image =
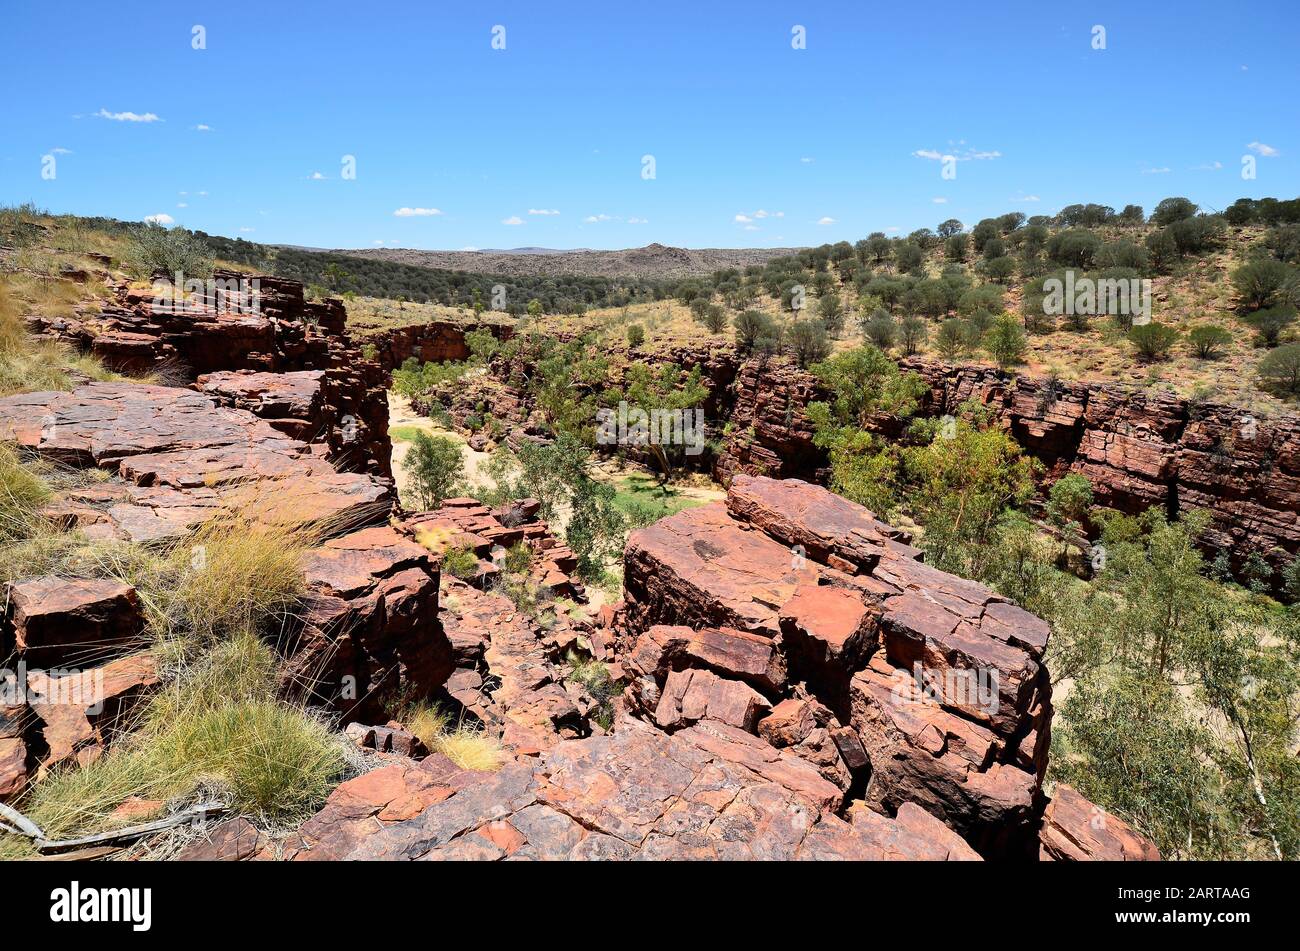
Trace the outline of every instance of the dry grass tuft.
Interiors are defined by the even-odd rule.
[[[503,765],[506,757],[500,741],[476,726],[461,722],[453,724],[451,715],[437,705],[423,703],[412,705],[405,710],[400,718],[401,722],[424,743],[429,750],[443,754],[462,769],[482,771],[495,771]]]

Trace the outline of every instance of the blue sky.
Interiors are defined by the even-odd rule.
[[[1075,3],[700,3],[249,3],[4,1],[0,54],[8,95],[0,142],[0,203],[32,201],[52,211],[135,219],[162,214],[188,227],[261,241],[327,247],[635,247],[655,241],[695,247],[805,245],[927,226],[953,216],[967,223],[1011,210],[1047,214],[1073,202],[1145,205],[1178,193],[1216,209],[1241,196],[1300,196],[1299,3],[1281,2]],[[933,153],[958,157],[956,179],[944,181]],[[1242,155],[1255,155],[1257,179],[1241,179]],[[1093,26],[1106,27],[1106,50],[1092,50]],[[795,25],[806,28],[806,49],[791,48]],[[505,50],[491,48],[495,25],[505,26]],[[193,26],[206,30],[206,49],[192,49]],[[344,155],[355,156],[356,178],[342,176]],[[55,178],[42,178],[44,156],[54,156]],[[654,179],[642,177],[644,155],[654,156]]]

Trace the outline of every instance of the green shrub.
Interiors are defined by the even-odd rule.
[[[1133,326],[1129,332],[1129,339],[1133,343],[1140,358],[1147,361],[1165,360],[1179,336],[1179,330],[1168,325],[1152,322],[1147,324]]]
[[[1296,319],[1296,311],[1287,304],[1257,311],[1248,317],[1247,321],[1256,331],[1258,345],[1268,347],[1274,347],[1278,345],[1281,335]]]
[[[1223,327],[1216,325],[1201,325],[1194,328],[1189,332],[1188,339],[1189,346],[1195,356],[1201,359],[1210,360],[1215,359],[1222,355],[1223,351],[1232,341],[1232,334]]]
[[[1257,371],[1262,383],[1266,387],[1291,396],[1300,395],[1300,343],[1293,343],[1278,347],[1267,354],[1260,362]]]
[[[464,475],[464,467],[460,443],[447,437],[435,436],[423,431],[414,433],[413,442],[403,461],[403,467],[411,477],[412,489],[422,509],[429,510],[437,508],[443,500],[454,495],[459,488]]]
[[[984,347],[1001,367],[1008,368],[1023,361],[1027,348],[1024,331],[1014,317],[1005,314],[995,320],[993,324],[984,335]]]
[[[1093,503],[1093,493],[1091,485],[1087,478],[1077,473],[1071,473],[1056,481],[1049,490],[1048,516],[1054,522],[1060,525],[1075,523],[1086,528],[1089,521],[1089,512]]]
[[[639,324],[630,324],[626,330],[626,337],[629,348],[637,348],[643,345],[645,340],[645,331],[643,326]]]
[[[468,546],[452,546],[445,549],[442,554],[442,568],[455,577],[464,580],[472,578],[477,574],[479,567],[479,560],[473,549]]]
[[[210,248],[196,234],[179,227],[169,229],[155,223],[150,223],[133,234],[130,247],[123,262],[137,279],[147,280],[160,271],[171,279],[178,271],[186,280],[210,278],[213,272],[213,260]]]

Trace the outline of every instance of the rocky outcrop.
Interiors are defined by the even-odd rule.
[[[341,301],[307,302],[302,283],[270,277],[218,271],[203,292],[178,301],[164,282],[158,290],[116,286],[114,303],[75,319],[28,318],[30,329],[38,335],[63,340],[102,359],[110,368],[138,375],[154,373],[171,380],[190,382],[198,378],[197,386],[224,405],[237,406],[277,421],[277,428],[296,438],[326,447],[325,457],[337,468],[390,476],[391,443],[387,434],[387,371],[375,361],[366,359],[346,331],[346,315]]]
[[[988,590],[925,566],[902,534],[817,486],[738,475],[726,501],[682,512],[632,535],[626,553],[626,601],[601,613],[601,625],[532,616],[492,590],[490,582],[443,579],[442,617],[456,668],[445,692],[513,755],[497,772],[459,769],[443,756],[386,757],[380,767],[343,784],[278,854],[293,859],[853,859],[970,860],[985,857],[1057,857],[1063,835],[1076,842],[1076,801],[1060,791],[1046,819],[1041,784],[1050,729],[1050,690],[1042,661],[1047,625]],[[604,660],[611,682],[624,686],[607,729],[594,720],[590,698],[560,664],[561,651]],[[473,506],[459,501],[439,513],[414,518],[408,530],[427,541],[449,543],[452,529],[510,527],[517,513],[472,514],[483,524],[463,525]],[[1155,857],[1136,835],[1125,847],[1136,856]],[[1099,839],[1083,848],[1101,857],[1111,846]]]
[[[859,788],[868,807],[891,817],[908,802],[941,819],[986,855],[1025,854],[1035,846],[1039,784],[1046,766],[1051,711],[1050,682],[1042,662],[1048,626],[988,589],[926,566],[902,535],[860,507],[808,483],[737,475],[725,501],[685,511],[631,535],[625,555],[626,602],[619,615],[628,669],[640,681],[629,690],[633,706],[669,731],[691,722],[713,722],[758,733],[773,745],[801,756],[844,791]],[[703,649],[719,639],[730,649]],[[760,639],[771,645],[769,654],[755,648]]]
[[[501,320],[467,320],[463,322],[448,320],[426,322],[365,333],[362,342],[376,348],[378,362],[387,370],[397,369],[407,360],[413,358],[422,363],[432,362],[465,361],[471,354],[465,335],[487,328],[497,339],[508,339],[513,331],[513,323]]]

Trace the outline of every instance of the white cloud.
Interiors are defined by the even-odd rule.
[[[932,197],[932,203],[937,204],[948,204],[948,198],[944,197]]]
[[[1253,141],[1246,146],[1249,150],[1253,151],[1262,156],[1269,157],[1277,157],[1281,152],[1277,149],[1267,144],[1257,141]]]
[[[328,177],[322,173],[318,171],[313,171],[309,177],[312,180],[324,180]]]
[[[836,219],[828,216],[824,216],[816,222],[819,225],[829,225],[835,223]]]
[[[525,222],[518,216],[511,216],[502,220],[501,224],[512,226],[522,225]]]
[[[50,150],[50,154],[62,155],[66,155],[73,154],[71,150],[65,148],[57,147]]]
[[[188,204],[184,202],[179,202],[176,207],[179,208],[187,208]]]
[[[617,220],[616,217],[601,213],[596,215],[589,215],[583,219],[585,223],[597,223],[614,220]]]
[[[117,121],[137,122],[148,123],[162,121],[159,116],[151,112],[142,114],[127,111],[115,113],[111,113],[102,108],[94,115],[97,117]]]
[[[744,230],[749,231],[756,231],[760,230],[758,226],[753,224],[749,224],[744,227],[743,231]]]
[[[561,213],[556,209],[529,209],[527,213],[530,215],[551,216],[559,215]]]
[[[199,124],[195,126],[195,130],[202,132],[211,131],[211,127],[205,124]]]
[[[1218,160],[1208,163],[1204,163],[1193,167],[1193,170],[1222,170],[1223,164]]]
[[[152,223],[167,226],[174,223],[174,219],[170,215],[163,213],[149,216],[144,218],[145,223]]]
[[[206,190],[202,190],[198,192],[197,191],[197,195],[201,197],[205,197],[209,194]]]
[[[801,157],[800,162],[804,164],[810,164],[816,161],[811,157]]]
[[[947,153],[932,149],[919,149],[910,153],[915,157],[930,160],[952,160],[959,161],[982,160],[990,160],[1003,157],[999,150],[982,150],[960,149]],[[964,144],[965,140],[960,140],[959,144]]]
[[[627,220],[629,224],[647,224],[649,220],[637,217],[636,217],[632,217]]]
[[[251,227],[240,227],[239,230],[242,233],[251,233],[255,231],[255,228]]]
[[[406,207],[401,207],[394,211],[393,215],[398,217],[437,216],[444,214],[441,210],[436,208]]]
[[[1014,200],[1027,203],[1038,202],[1041,200],[1039,196],[1035,195],[1026,195]]]
[[[1168,167],[1157,167],[1155,168],[1151,168],[1143,169],[1141,173],[1144,174],[1163,174],[1168,173],[1172,170]]]
[[[780,211],[770,212],[761,208],[751,213],[739,213],[734,216],[734,222],[743,224],[758,220],[769,218],[783,218],[785,213]]]

